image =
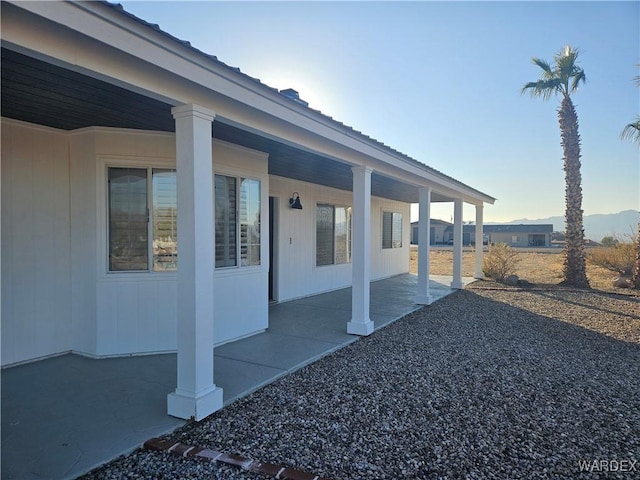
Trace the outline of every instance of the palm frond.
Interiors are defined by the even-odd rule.
[[[553,75],[553,71],[549,63],[545,60],[536,57],[532,58],[532,63],[533,63],[542,69],[545,74],[549,75]]]
[[[578,89],[580,83],[586,83],[586,75],[583,69],[575,66],[575,71],[572,77],[569,93],[572,93]]]
[[[621,140],[629,140],[639,145],[640,147],[640,117],[638,117],[635,122],[626,125],[620,135]]]
[[[529,93],[534,98],[542,98],[544,101],[549,99],[560,89],[560,84],[558,80],[554,78],[548,80],[542,79],[535,82],[529,82],[522,87],[521,94]]]

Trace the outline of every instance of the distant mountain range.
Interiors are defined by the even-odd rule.
[[[585,233],[585,237],[598,242],[605,236],[625,236],[633,232],[637,232],[637,226],[639,219],[639,212],[631,209],[617,213],[609,214],[599,214],[585,215],[583,219]],[[509,224],[553,224],[555,231],[563,232],[565,228],[564,221],[564,216],[554,216],[546,218],[531,220],[526,218],[522,219],[517,219],[506,223]],[[498,222],[485,222],[488,224],[494,224]]]

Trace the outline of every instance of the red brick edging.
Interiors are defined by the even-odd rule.
[[[148,450],[161,451],[166,451],[174,455],[191,458],[195,458],[211,462],[216,461],[239,467],[244,470],[271,476],[280,480],[328,480],[328,479],[302,471],[274,464],[261,462],[237,455],[224,453],[209,449],[205,449],[198,447],[185,445],[175,441],[156,438],[151,438],[144,443],[143,447]]]

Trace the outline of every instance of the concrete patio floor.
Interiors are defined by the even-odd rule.
[[[149,438],[170,432],[186,422],[166,415],[166,395],[176,388],[176,354],[112,358],[96,360],[76,355],[68,354],[3,370],[1,381],[1,479],[57,479],[74,478],[120,455],[131,452]],[[351,288],[269,306],[269,330],[260,334],[215,348],[214,371],[216,385],[223,388],[225,405],[309,363],[358,339],[346,333],[346,326],[351,316]],[[407,274],[371,283],[370,316],[378,329],[422,307],[413,303],[417,281],[416,275]],[[430,276],[430,290],[434,301],[454,292],[449,287],[451,276]],[[463,278],[464,285],[473,282],[472,278]]]

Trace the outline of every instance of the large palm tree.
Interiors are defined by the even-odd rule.
[[[630,140],[637,144],[640,148],[640,115],[634,122],[626,125],[621,134],[621,139],[626,140]],[[638,224],[638,233],[636,239],[636,257],[632,274],[632,287],[640,290],[640,221]],[[633,78],[636,86],[640,87],[640,76]]]
[[[580,140],[577,115],[571,96],[586,79],[583,69],[577,65],[579,50],[567,45],[554,56],[553,66],[546,61],[536,58],[531,59],[542,70],[539,80],[525,84],[522,88],[522,93],[529,92],[532,97],[547,100],[556,95],[561,95],[561,102],[558,112],[566,184],[565,191],[566,208],[565,213],[565,242],[564,277],[562,284],[583,288],[589,288],[585,260],[581,181]]]

